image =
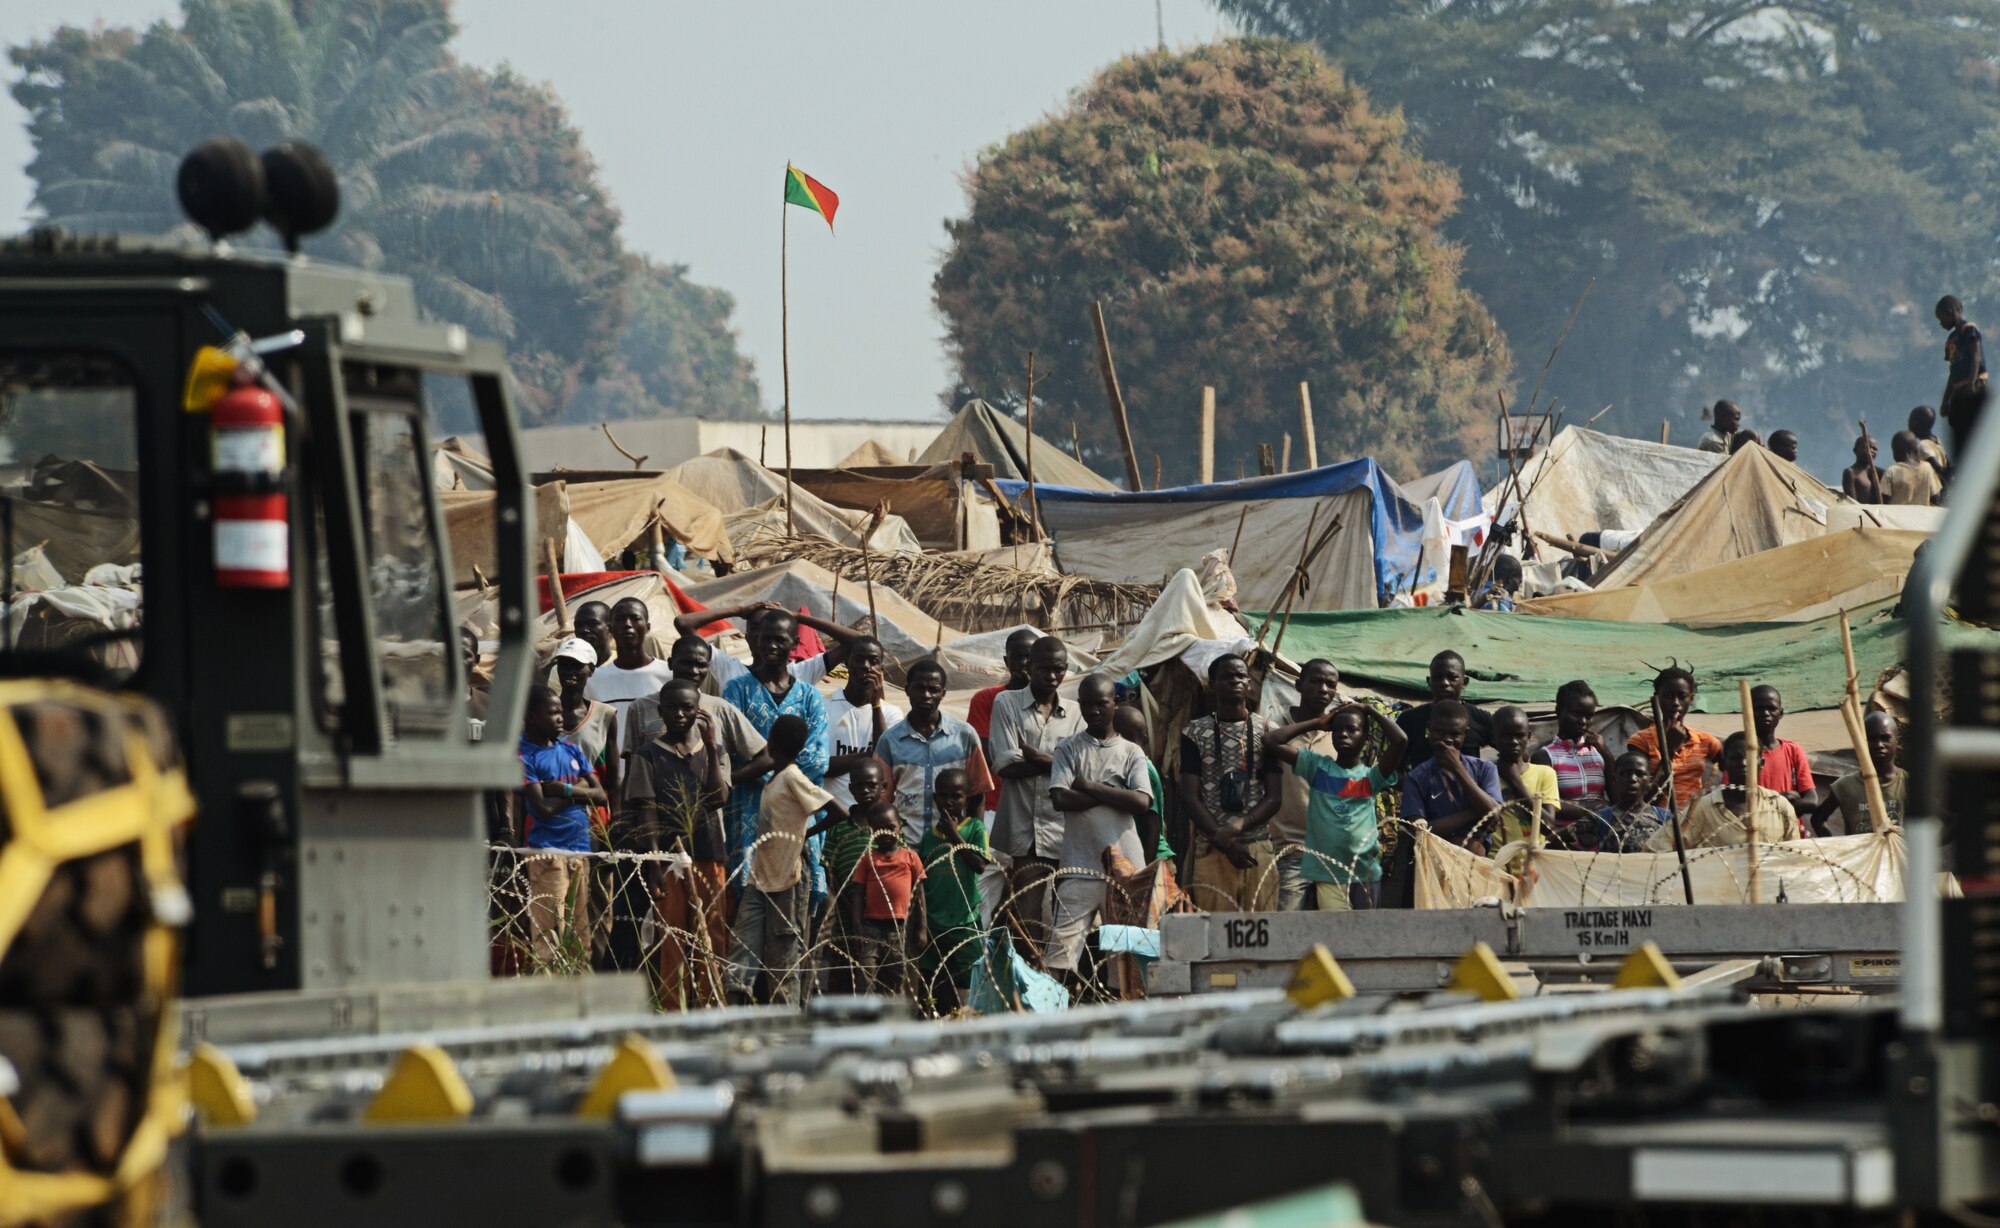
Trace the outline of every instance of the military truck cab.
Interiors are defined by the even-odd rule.
[[[186,948],[186,992],[200,994],[484,978],[487,973],[486,794],[518,784],[517,723],[532,669],[531,508],[499,346],[422,317],[406,278],[214,245],[71,238],[41,231],[0,245],[0,552],[9,561],[0,657],[9,673],[89,670],[156,699],[175,718],[200,811],[187,848],[194,917]],[[474,416],[492,457],[491,504],[451,534],[433,474],[436,410],[451,401]],[[216,406],[201,407],[189,371],[233,337],[260,352],[277,431],[219,431]],[[477,615],[490,666],[486,737],[470,706],[460,627]]]

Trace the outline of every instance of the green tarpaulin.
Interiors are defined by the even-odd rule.
[[[1715,713],[1740,712],[1738,678],[1778,686],[1792,712],[1838,707],[1845,681],[1838,617],[1803,623],[1762,623],[1698,630],[1679,625],[1537,617],[1443,608],[1293,614],[1281,646],[1285,656],[1298,662],[1325,656],[1352,682],[1426,693],[1428,662],[1439,650],[1454,649],[1466,659],[1469,679],[1463,698],[1471,702],[1552,705],[1556,688],[1572,679],[1588,680],[1603,703],[1643,707],[1650,698],[1652,674],[1676,660],[1694,671],[1699,682],[1696,710]],[[1860,686],[1864,699],[1882,671],[1903,659],[1906,624],[1890,615],[1895,602],[1882,602],[1850,613]],[[2000,634],[1963,625],[1949,627],[1948,642],[2000,646]],[[1264,615],[1246,614],[1254,628]]]

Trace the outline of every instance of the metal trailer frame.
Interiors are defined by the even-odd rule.
[[[1148,974],[1152,993],[1206,993],[1244,988],[1284,988],[1301,958],[1322,945],[1334,956],[1357,988],[1367,992],[1427,992],[1444,986],[1457,959],[1479,942],[1541,984],[1608,985],[1622,959],[1650,940],[1679,971],[1691,972],[1723,963],[1741,964],[1737,978],[1752,991],[1795,992],[1832,989],[1874,994],[1895,991],[1901,972],[1898,904],[1666,905],[1567,908],[1502,906],[1472,909],[1169,915],[1162,920],[1162,958]]]

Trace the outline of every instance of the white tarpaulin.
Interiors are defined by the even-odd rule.
[[[1491,860],[1422,831],[1415,847],[1417,908],[1463,908],[1485,899],[1516,899],[1527,907],[1684,904],[1686,898],[1675,853],[1616,854],[1542,850],[1533,852],[1520,879],[1503,871]],[[1904,846],[1900,832],[1894,831],[1766,844],[1700,848],[1688,852],[1688,871],[1696,904],[1776,902],[1780,896],[1797,903],[1898,902],[1903,899]],[[1756,863],[1754,899],[1751,889],[1753,857]]]
[[[1527,518],[1530,529],[1575,540],[1582,533],[1605,529],[1638,531],[1645,528],[1724,459],[1723,454],[1602,434],[1572,425],[1561,430],[1544,450],[1529,459],[1522,469],[1520,488],[1534,492],[1527,498]],[[1499,513],[1504,484],[1486,493],[1482,503],[1487,513]]]
[[[1099,670],[1116,677],[1172,659],[1183,658],[1198,676],[1205,676],[1208,664],[1226,651],[1247,651],[1254,643],[1234,616],[1209,602],[1194,572],[1184,568],[1174,574],[1140,623],[1131,629],[1122,645],[1101,663]]]

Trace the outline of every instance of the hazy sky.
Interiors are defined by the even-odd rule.
[[[1061,105],[1069,92],[1118,55],[1156,45],[1156,0],[1018,0],[1002,5],[886,0],[849,5],[621,0],[562,6],[539,0],[457,0],[460,55],[483,66],[509,62],[530,79],[549,82],[561,96],[625,218],[625,245],[659,259],[689,264],[693,278],[734,294],[741,342],[755,362],[769,406],[780,402],[779,224],[785,161],[790,160],[841,194],[835,238],[810,212],[791,210],[792,389],[795,412],[804,417],[918,418],[935,416],[950,376],[929,287],[944,244],[942,221],[964,212],[958,174],[983,149]],[[138,24],[178,13],[178,4],[159,0],[83,0],[52,5],[0,4],[0,40],[10,45],[44,35],[59,24]],[[22,169],[30,154],[20,108],[0,97],[0,229],[13,230],[25,219],[30,190]],[[1159,0],[1160,20],[1170,47],[1209,41],[1230,31],[1204,0]]]

